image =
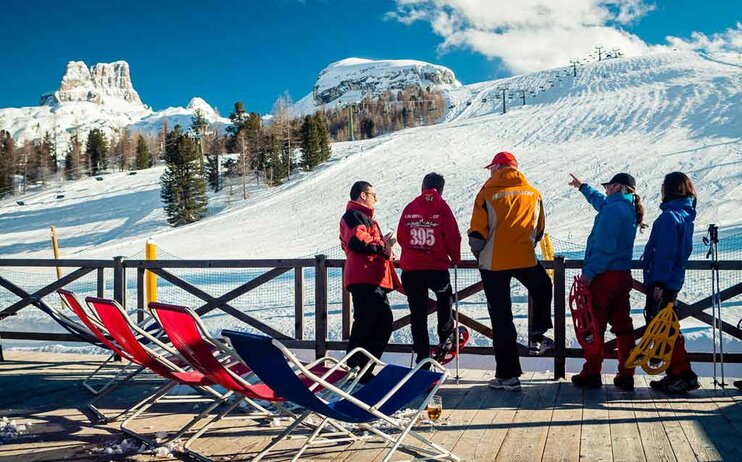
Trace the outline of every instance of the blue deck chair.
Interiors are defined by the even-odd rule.
[[[345,391],[327,382],[324,376],[318,376],[306,369],[295,355],[278,341],[268,337],[223,329],[222,334],[227,338],[236,352],[262,381],[285,399],[302,407],[306,410],[299,418],[255,457],[254,462],[260,460],[268,451],[291,433],[305,419],[314,412],[325,419],[291,460],[298,460],[302,453],[312,445],[354,441],[368,438],[368,436],[357,436],[332,439],[317,437],[325,424],[338,421],[357,425],[359,429],[379,437],[392,445],[382,461],[388,462],[400,447],[420,455],[425,459],[459,461],[458,457],[412,429],[416,419],[404,420],[391,416],[425,393],[425,398],[417,409],[421,412],[449,375],[447,369],[428,357],[413,369],[384,363],[363,349],[357,348],[351,351],[325,374],[342,365],[354,354],[364,354],[370,359],[360,376],[372,365],[379,365],[384,368],[362,388]],[[380,420],[400,430],[400,435],[390,435],[370,424]],[[337,399],[329,400],[314,394],[311,389],[319,385],[333,394]],[[407,434],[421,442],[424,446],[402,443]],[[308,387],[297,376],[297,371],[315,383]],[[433,371],[422,370],[425,364],[430,364]]]

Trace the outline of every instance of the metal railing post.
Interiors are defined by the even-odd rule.
[[[302,340],[304,331],[304,305],[305,301],[304,294],[304,274],[303,267],[295,267],[294,271],[295,319],[294,326],[294,338],[297,340]]]
[[[554,364],[554,370],[555,378],[565,378],[566,374],[566,341],[565,322],[566,308],[565,303],[566,285],[565,262],[564,256],[556,256],[554,259],[554,331],[555,341]]]
[[[125,268],[123,264],[124,260],[124,256],[114,257],[113,280],[113,299],[119,303],[126,310],[126,281]]]
[[[125,269],[123,265],[124,257],[122,256],[114,257],[113,280],[113,299],[119,303],[126,310],[126,302],[125,289],[126,285],[125,278]],[[114,355],[114,362],[121,362],[121,357],[118,355]]]
[[[341,330],[342,334],[341,336],[343,341],[347,340],[349,339],[352,326],[351,301],[351,296],[349,291],[345,289],[343,282],[341,280],[342,292],[342,323]],[[344,279],[345,267],[343,266],[342,275],[343,281]]]
[[[326,255],[317,255],[315,258],[315,353],[317,358],[325,356],[327,352],[327,305],[328,295],[327,293],[328,287],[326,259]]]
[[[145,268],[137,268],[137,314],[136,318],[137,320],[137,324],[141,324],[144,319],[144,310],[148,308],[146,305],[145,296]]]
[[[105,268],[97,268],[96,291],[96,296],[99,298],[103,298],[105,295]]]

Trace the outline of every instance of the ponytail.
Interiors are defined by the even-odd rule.
[[[633,201],[635,209],[636,215],[637,224],[640,233],[643,233],[643,230],[649,226],[643,222],[645,212],[643,204],[641,202],[641,197],[635,193],[632,193],[633,197]]]
[[[634,188],[625,185],[621,185],[620,191],[625,194],[631,194],[633,197],[633,204],[635,208],[636,218],[637,225],[640,233],[643,233],[643,230],[649,226],[643,222],[645,211],[640,196],[636,193]]]

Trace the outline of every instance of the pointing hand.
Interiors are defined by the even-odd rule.
[[[582,184],[583,184],[582,181],[572,174],[570,172],[570,177],[571,175],[572,179],[568,184],[578,189],[579,189]]]

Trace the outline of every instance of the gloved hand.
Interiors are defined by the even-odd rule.
[[[663,292],[663,288],[659,286],[655,285],[652,290],[651,295],[651,296],[655,303],[659,304],[662,298]]]

